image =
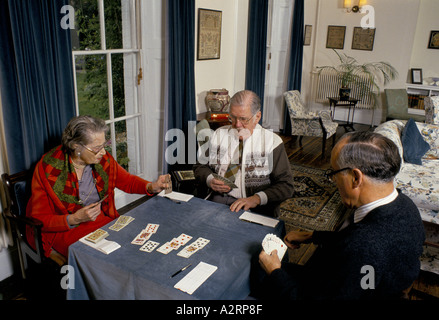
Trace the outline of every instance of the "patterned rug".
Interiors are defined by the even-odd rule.
[[[290,230],[303,230],[310,231],[314,230],[329,231],[335,230],[350,212],[342,205],[341,198],[335,185],[327,180],[324,174],[325,170],[318,169],[292,164],[291,169],[293,174],[295,191],[293,197],[284,201],[280,207],[280,219],[284,221],[287,234]],[[309,245],[302,245],[300,249],[296,250],[289,250],[290,261],[300,264],[304,264],[309,258],[315,250],[315,246],[311,244]]]

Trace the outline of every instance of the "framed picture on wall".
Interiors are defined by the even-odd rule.
[[[309,46],[311,43],[312,27],[312,25],[305,25],[304,36],[304,46]]]
[[[411,70],[412,84],[421,84],[423,83],[422,70],[423,69],[413,68]]]
[[[221,39],[222,11],[211,10],[207,9],[202,9],[200,8],[198,12],[198,37],[197,60],[201,60],[220,59]]]
[[[428,47],[428,48],[433,49],[439,49],[439,31],[431,31],[430,36]]]
[[[329,27],[328,25],[327,37],[326,48],[337,49],[343,49],[344,47],[345,35],[346,30],[346,26],[336,26],[330,25]]]
[[[361,27],[354,27],[352,45],[352,49],[359,50],[364,50],[371,51],[373,50],[375,33],[376,29],[368,28],[364,29]]]

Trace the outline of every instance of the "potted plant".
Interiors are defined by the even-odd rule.
[[[335,49],[334,51],[338,56],[340,64],[336,66],[327,66],[317,67],[319,74],[324,70],[334,70],[339,77],[341,85],[340,92],[340,100],[348,100],[351,89],[355,89],[355,91],[358,95],[357,98],[361,100],[364,96],[369,96],[372,100],[375,106],[377,105],[378,97],[380,90],[379,84],[381,81],[385,84],[397,78],[398,74],[397,70],[387,62],[373,62],[360,64],[356,59],[343,53],[338,53]]]

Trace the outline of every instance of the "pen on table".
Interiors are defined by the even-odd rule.
[[[171,276],[171,278],[175,276],[181,272],[185,270],[191,266],[191,264],[188,265],[179,270]]]

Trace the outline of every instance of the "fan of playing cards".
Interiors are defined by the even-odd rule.
[[[287,250],[287,246],[285,244],[280,238],[273,234],[267,234],[263,240],[262,243],[263,250],[268,254],[272,254],[270,253],[274,250],[277,250],[277,253],[280,261],[282,259],[284,255]]]

